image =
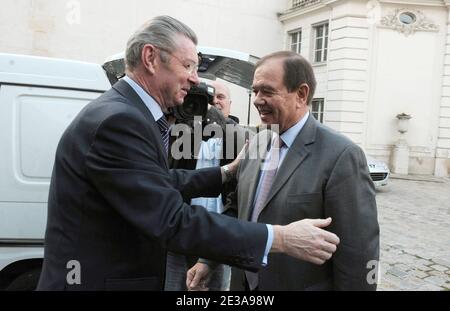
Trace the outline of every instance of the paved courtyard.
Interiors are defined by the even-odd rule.
[[[380,188],[377,192],[377,199],[381,237],[381,276],[377,290],[406,290],[433,291],[450,290],[450,181],[446,179],[435,179],[409,180],[392,178],[387,186]]]

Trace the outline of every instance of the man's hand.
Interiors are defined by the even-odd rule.
[[[271,252],[281,252],[293,257],[320,265],[331,258],[332,254],[336,251],[336,247],[340,242],[338,237],[334,234],[320,228],[326,228],[331,222],[331,218],[325,219],[305,219],[291,223],[285,226],[273,225],[274,237]]]
[[[235,177],[237,173],[239,166],[240,162],[245,156],[249,143],[247,139],[246,142],[240,152],[237,156],[235,160],[234,160],[226,166],[228,167],[228,172],[225,172],[224,167],[221,168],[222,176],[222,181],[223,183],[228,181]]]
[[[186,282],[186,286],[189,291],[207,291],[210,289],[206,287],[206,285],[210,271],[210,269],[208,265],[204,263],[198,262],[192,268],[187,271]]]

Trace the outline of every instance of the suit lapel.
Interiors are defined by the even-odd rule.
[[[242,187],[239,193],[240,198],[239,201],[239,218],[249,220],[251,209],[253,205],[254,197],[260,177],[263,160],[266,157],[268,145],[270,143],[271,131],[264,131],[254,137],[252,143],[255,143],[249,147],[250,152],[249,153],[250,158],[246,167],[247,174],[240,176],[238,184]]]
[[[162,136],[155,120],[153,116],[145,104],[140,97],[126,81],[120,80],[112,86],[113,88],[128,100],[131,105],[139,109],[147,120],[150,126],[156,137],[160,138],[156,145],[165,160],[165,164],[167,168],[169,167],[167,158],[162,139]]]
[[[314,143],[317,126],[316,121],[312,115],[310,114],[307,121],[289,149],[277,173],[265,204],[262,210],[263,210],[273,198],[283,187],[294,172],[309,155],[309,145]]]

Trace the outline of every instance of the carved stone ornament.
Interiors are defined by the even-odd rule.
[[[417,31],[438,31],[439,26],[435,24],[424,15],[421,11],[415,10],[401,9],[397,9],[392,13],[386,16],[381,19],[380,24],[386,27],[391,28],[407,36],[413,34]]]

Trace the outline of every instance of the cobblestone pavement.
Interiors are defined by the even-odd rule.
[[[378,218],[379,216],[381,251],[380,257],[381,265],[381,273],[377,290],[397,290],[432,291],[450,290],[450,181],[446,179],[439,182],[396,179],[392,178],[387,186],[379,188],[377,192]]]

